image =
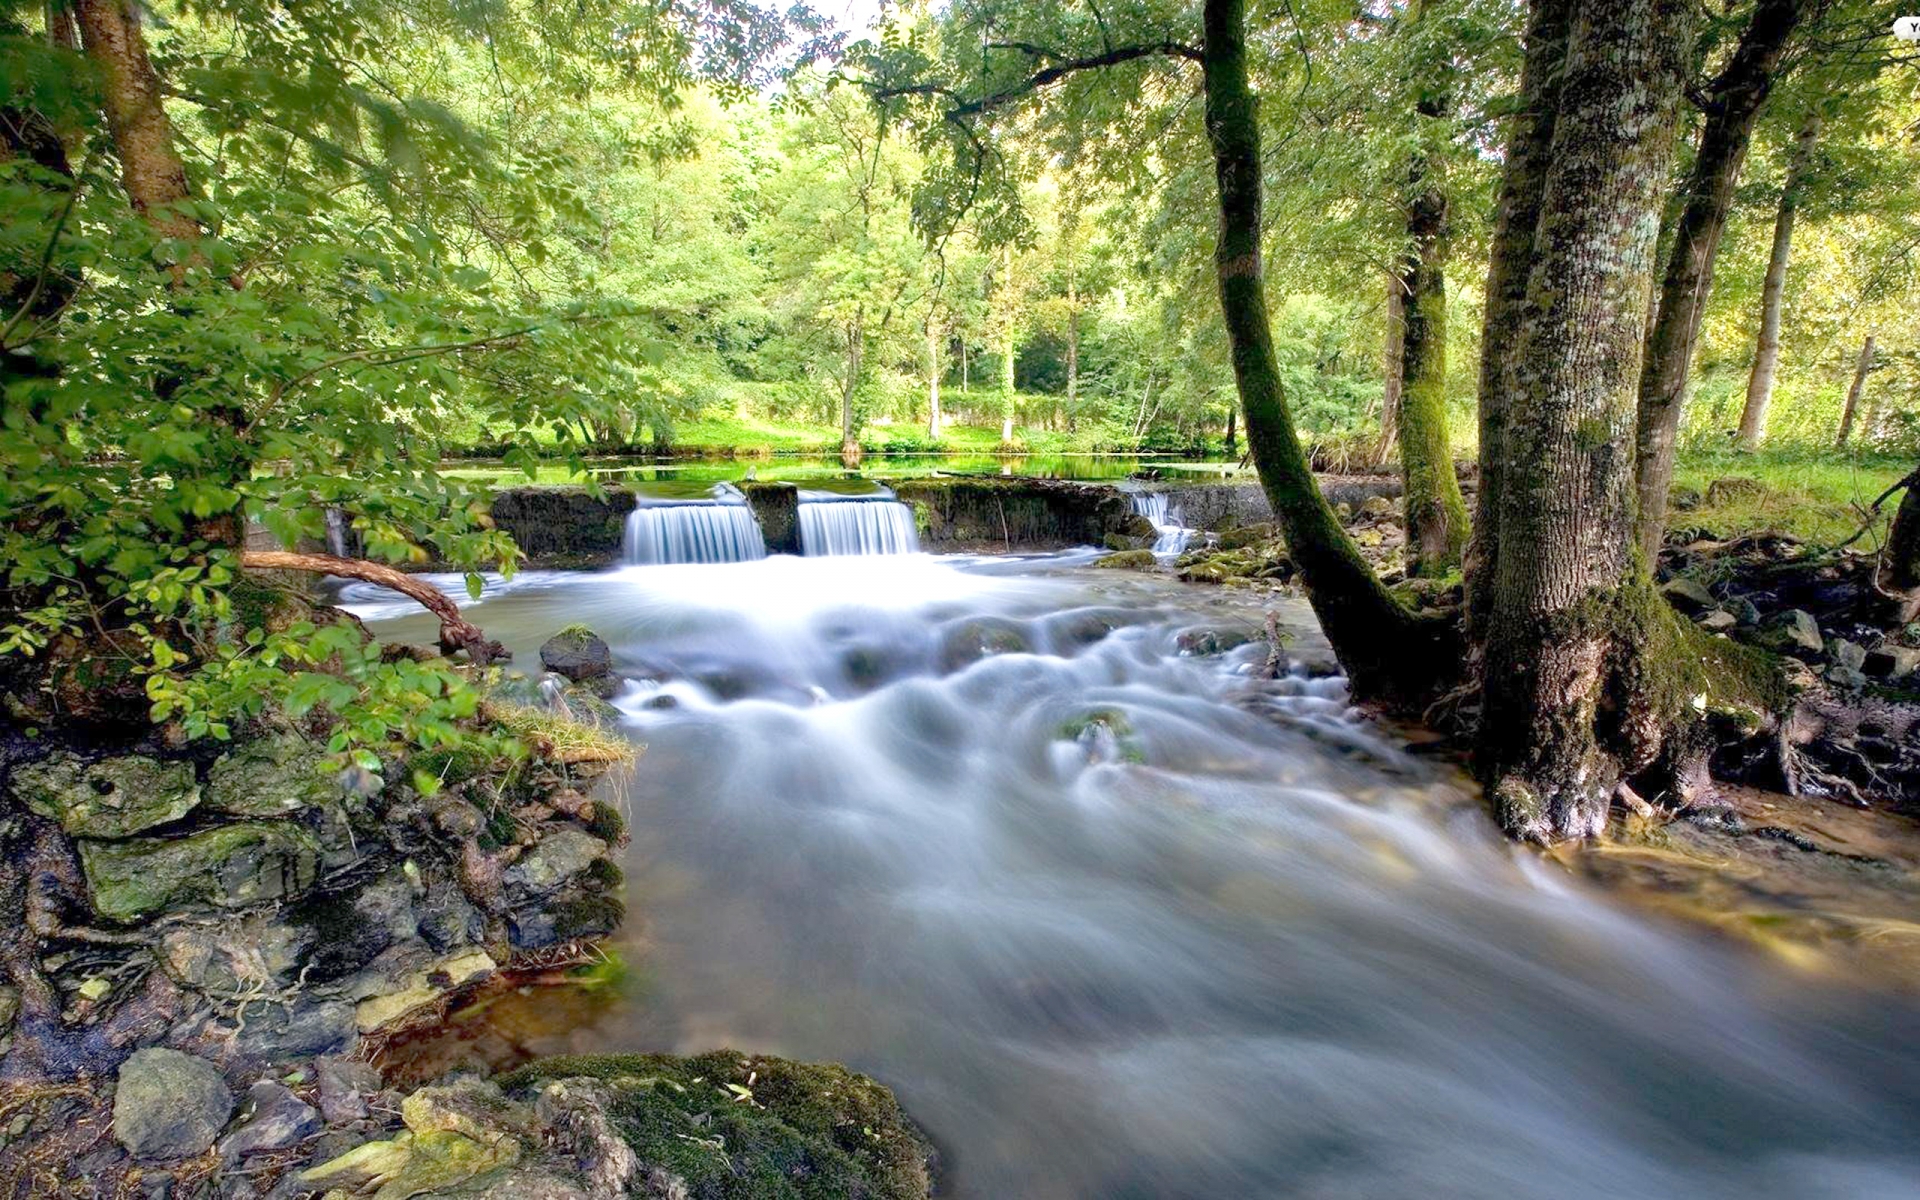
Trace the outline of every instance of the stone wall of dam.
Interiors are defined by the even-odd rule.
[[[1177,479],[1132,481],[1121,485],[1020,477],[956,476],[875,481],[912,509],[921,549],[934,553],[1047,551],[1077,546],[1120,547],[1151,544],[1155,531],[1137,500],[1144,494],[1165,495],[1167,519],[1196,533],[1220,533],[1273,520],[1262,488],[1253,480],[1186,482]],[[582,486],[525,484],[497,491],[490,513],[497,526],[512,535],[532,569],[596,569],[628,561],[627,533],[630,515],[649,502],[624,485],[606,485],[597,496]],[[802,485],[782,481],[744,481],[729,502],[749,508],[768,554],[803,554],[800,513],[805,502]],[[1372,497],[1398,498],[1402,490],[1397,476],[1321,476],[1321,485],[1330,502],[1356,508]]]

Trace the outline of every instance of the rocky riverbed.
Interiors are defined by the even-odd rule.
[[[629,742],[600,728],[614,681],[606,646],[587,629],[568,628],[542,648],[540,679],[489,676],[474,731],[513,737],[524,751],[506,757],[463,746],[342,770],[326,760],[326,721],[265,717],[226,740],[188,739],[170,727],[62,723],[44,711],[46,688],[9,692],[13,723],[0,747],[0,903],[25,918],[0,934],[0,1196],[240,1197],[482,1195],[503,1197],[925,1195],[931,1152],[881,1086],[844,1070],[722,1051],[692,1059],[630,1057],[538,1065],[498,1082],[462,1077],[410,1091],[389,1086],[380,1069],[388,1042],[434,1024],[477,988],[553,975],[597,957],[596,944],[624,920],[616,852],[627,836],[617,805],[597,797],[596,784],[632,759]]]

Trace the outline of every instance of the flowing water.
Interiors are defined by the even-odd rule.
[[[798,518],[803,551],[808,556],[843,555],[908,554],[918,550],[918,537],[912,510],[886,491],[864,496],[845,496],[802,489],[799,499]]]
[[[745,500],[736,493],[707,499],[683,501],[644,501],[628,515],[624,537],[625,560],[630,564],[663,565],[743,562],[767,557],[763,534]]]
[[[1170,557],[1184,553],[1195,532],[1184,526],[1179,511],[1170,507],[1169,497],[1164,493],[1135,491],[1129,497],[1134,512],[1146,517],[1156,530],[1156,540],[1152,550],[1157,556]]]
[[[606,636],[631,684],[616,701],[645,755],[623,788],[630,808],[628,982],[613,1003],[585,1010],[531,1000],[546,1022],[525,1044],[537,1052],[740,1048],[846,1062],[886,1081],[943,1148],[948,1194],[978,1198],[1909,1197],[1920,1193],[1920,1014],[1909,1000],[1827,986],[1615,902],[1541,857],[1503,842],[1459,779],[1348,712],[1339,680],[1297,670],[1266,680],[1261,606],[1242,594],[1103,570],[1074,554],[1026,559],[806,558],[519,577],[465,610],[532,670],[539,641],[577,620]],[[432,623],[362,588],[347,597],[388,635],[427,641]],[[1325,648],[1303,606],[1279,602],[1295,661],[1325,661]]]

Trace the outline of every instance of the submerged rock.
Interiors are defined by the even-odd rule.
[[[136,1159],[175,1159],[196,1156],[211,1148],[233,1109],[233,1099],[218,1070],[202,1059],[172,1049],[154,1048],[136,1051],[120,1068],[111,1121],[116,1140]]]
[[[90,763],[65,752],[14,769],[11,784],[16,797],[32,811],[58,822],[69,835],[97,838],[123,838],[181,818],[201,803],[201,792],[191,763],[180,761],[165,762],[148,756],[126,755],[104,758]]]
[[[223,907],[237,907],[297,894],[314,884],[320,850],[310,834],[287,822],[243,822],[206,829],[183,837],[137,839],[121,842],[81,840],[78,848],[96,913],[111,921],[129,921],[167,906],[182,903],[205,903]]]

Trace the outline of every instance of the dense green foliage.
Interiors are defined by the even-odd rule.
[[[1215,203],[1191,61],[1152,53],[1045,83],[1047,102],[990,128],[948,119],[935,79],[978,96],[1023,86],[1067,48],[1194,41],[1196,5],[1152,0],[1103,8],[961,0],[893,5],[871,40],[844,47],[811,15],[722,0],[265,5],[249,0],[165,0],[143,22],[188,197],[158,213],[137,202],[99,56],[77,43],[70,5],[9,2],[0,11],[0,95],[9,152],[0,167],[0,494],[6,597],[0,655],[43,662],[109,630],[159,717],[217,735],[269,702],[340,715],[333,744],[371,768],[387,740],[447,741],[475,702],[445,666],[383,661],[341,628],[270,618],[236,599],[238,541],[208,533],[224,514],[242,514],[265,543],[320,542],[327,509],[345,514],[369,559],[512,566],[513,546],[485,520],[482,488],[437,468],[446,455],[492,447],[525,469],[615,446],[832,447],[843,423],[870,449],[960,449],[1221,449],[1236,399],[1210,267]],[[1420,7],[1300,2],[1258,11],[1252,68],[1266,132],[1268,272],[1280,369],[1296,422],[1334,464],[1377,460],[1389,271],[1408,249],[1403,187],[1416,156],[1451,198],[1447,406],[1457,447],[1471,440],[1481,283],[1522,10],[1506,0],[1435,0]],[[1793,134],[1813,109],[1827,121],[1796,245],[1772,442],[1792,448],[1831,443],[1861,337],[1877,335],[1855,446],[1907,455],[1920,448],[1917,72],[1860,65],[1855,33],[1837,26],[1808,44],[1764,114],[1707,312],[1685,436],[1695,450],[1718,451],[1739,417],[1770,227]]]

